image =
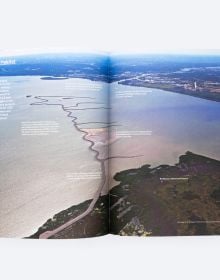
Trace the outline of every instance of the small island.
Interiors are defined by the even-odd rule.
[[[41,80],[64,80],[68,79],[68,77],[41,77]]]

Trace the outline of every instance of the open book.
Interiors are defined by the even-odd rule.
[[[51,239],[93,237],[109,234],[140,236],[215,235],[220,234],[220,56],[208,54],[201,55],[185,54],[112,55],[102,54],[51,53],[31,55],[9,56],[0,58],[0,237],[43,238]]]

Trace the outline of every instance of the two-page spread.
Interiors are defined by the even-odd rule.
[[[0,237],[64,239],[101,236],[109,233],[126,236],[218,235],[220,231],[220,56],[208,54],[109,54],[47,53],[41,54],[0,57]]]

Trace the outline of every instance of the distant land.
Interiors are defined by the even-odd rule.
[[[4,64],[0,65],[0,76],[20,76],[31,75],[46,76],[41,79],[48,80],[72,78],[83,78],[95,81],[114,82],[118,82],[125,85],[135,86],[151,88],[156,88],[219,102],[220,100],[220,55],[213,54],[205,55],[192,55],[188,54],[182,55],[172,54],[126,55],[115,55],[111,57],[102,55],[86,54],[76,54],[67,53],[63,54],[43,54],[35,55],[17,56],[6,58],[10,61],[14,61],[14,63]],[[0,60],[5,60],[2,56]]]
[[[42,80],[63,80],[68,79],[68,77],[41,77]]]
[[[214,55],[160,55],[138,56],[116,56],[111,59],[111,77],[112,81],[119,81],[120,84],[159,89],[184,94],[219,102],[220,100],[220,56]]]
[[[108,62],[109,58],[103,55],[93,54],[58,53],[59,54],[48,54],[28,55],[9,57],[7,59],[15,62],[14,64],[0,65],[0,76],[22,76],[33,75],[50,77],[50,79],[55,78],[83,78],[92,80],[96,81],[103,81],[108,82]],[[0,60],[4,60],[4,58],[0,56]]]

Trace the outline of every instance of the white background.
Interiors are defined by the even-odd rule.
[[[0,53],[7,54],[18,52],[37,52],[48,49],[71,49],[81,51],[94,50],[123,52],[198,51],[211,50],[216,52],[220,47],[219,30],[220,22],[218,1],[208,0],[197,1],[193,0],[154,0],[148,1],[134,0],[108,0],[81,0],[77,1],[57,0],[18,0],[0,0]],[[56,279],[154,279],[158,280],[169,279],[181,280],[192,279],[219,279],[219,257],[220,241],[219,237],[130,238],[107,236],[106,237],[80,240],[62,241],[16,240],[0,239],[0,278],[4,280],[11,279],[15,280]]]
[[[104,0],[58,0],[21,0],[17,1],[13,0],[0,0],[0,51],[20,49],[41,49],[58,47],[59,48],[72,48],[81,50],[126,51],[142,51],[206,49],[220,49],[219,30],[220,20],[219,13],[218,0],[186,0],[182,1],[176,0],[112,0],[108,1]]]

